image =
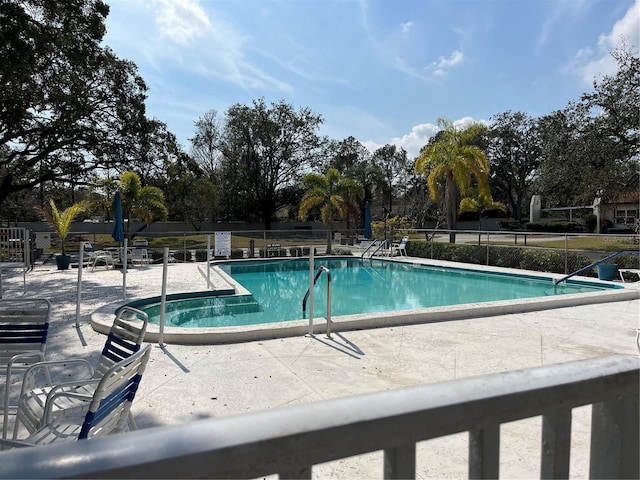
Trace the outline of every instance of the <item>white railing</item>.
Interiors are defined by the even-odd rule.
[[[26,272],[31,266],[31,257],[30,250],[29,231],[23,228],[11,227],[2,227],[0,230],[0,298],[2,298],[2,269],[8,269],[21,268],[23,275],[23,288],[26,292]]]
[[[261,412],[198,421],[183,425],[148,429],[126,434],[43,447],[17,449],[0,453],[0,478],[36,477],[147,478],[253,478],[276,473],[282,478],[310,478],[313,465],[375,451],[384,451],[384,478],[415,478],[416,442],[461,432],[469,432],[469,478],[495,478],[499,476],[500,427],[503,423],[542,415],[540,478],[568,478],[571,443],[571,416],[573,408],[592,404],[591,436],[589,477],[594,478],[638,478],[639,425],[638,402],[640,359],[636,356],[616,355],[516,371],[493,374],[321,402],[284,407]]]

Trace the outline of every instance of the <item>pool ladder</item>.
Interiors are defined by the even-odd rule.
[[[625,254],[633,254],[637,252],[634,250],[622,250],[614,253],[591,264],[563,277],[559,279],[553,280],[554,287],[555,286],[565,281],[574,276],[585,272],[599,265],[620,255]]]
[[[364,260],[366,254],[369,250],[375,246],[377,246],[377,248],[370,254],[368,258],[370,259],[374,257],[377,252],[381,249],[386,247],[387,243],[388,243],[386,239],[385,240],[381,240],[375,239],[364,251],[361,256],[361,259]],[[380,240],[380,244],[376,243]]]
[[[320,266],[317,270],[313,280],[313,284],[315,287],[316,282],[323,272],[327,274],[327,313],[326,317],[327,323],[327,330],[326,332],[327,336],[331,336],[331,273],[329,269],[325,266]],[[306,292],[306,293],[302,302],[302,308],[303,318],[307,317],[306,316],[306,304],[310,294],[310,286]]]

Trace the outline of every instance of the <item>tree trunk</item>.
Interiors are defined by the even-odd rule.
[[[457,225],[457,218],[458,196],[459,196],[457,184],[456,184],[452,173],[448,173],[447,175],[445,187],[445,200],[446,216],[447,228],[450,230],[455,230]],[[455,243],[456,236],[455,232],[450,232],[449,243]]]

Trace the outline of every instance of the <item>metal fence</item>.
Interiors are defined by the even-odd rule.
[[[552,233],[545,232],[429,229],[397,230],[387,229],[383,236],[389,241],[398,241],[405,236],[410,237],[405,251],[411,256],[476,264],[506,267],[562,274],[569,274],[605,258],[612,253],[627,250],[629,254],[618,257],[612,262],[621,268],[640,269],[638,234],[622,234]],[[307,256],[312,247],[318,256],[327,252],[329,230],[305,227],[291,230],[231,230],[231,249],[227,258],[294,257]],[[156,263],[161,262],[163,249],[169,247],[172,261],[181,262],[207,261],[209,250],[215,258],[215,231],[205,232],[184,231],[159,233],[143,232],[137,234],[134,240],[146,240],[149,260]],[[371,242],[362,236],[362,230],[350,229],[342,229],[333,231],[332,244],[332,253],[360,255]],[[74,249],[73,243],[87,241],[95,243],[94,248],[116,247],[117,243],[107,234],[76,234],[71,235],[67,242],[70,251]],[[584,274],[595,276],[595,269]],[[455,236],[455,243],[450,242]]]
[[[394,238],[407,234],[411,240],[407,245],[407,253],[411,256],[476,264],[506,267],[563,274],[569,274],[605,259],[613,253],[624,251],[627,252],[611,261],[621,268],[640,268],[640,248],[637,235],[626,235],[571,233],[518,232],[458,230],[414,230],[395,233]],[[595,270],[585,272],[585,275],[596,275]],[[455,236],[455,244],[449,241]]]
[[[9,227],[2,227],[0,230],[0,298],[2,298],[3,287],[2,286],[2,280],[3,270],[14,269],[21,269],[23,276],[23,287],[26,288],[26,273],[32,264],[32,260],[30,247],[29,232],[25,228]]]

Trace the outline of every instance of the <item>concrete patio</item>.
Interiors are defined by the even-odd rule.
[[[640,317],[640,299],[426,324],[334,333],[330,339],[324,335],[281,338],[237,344],[207,345],[170,345],[155,348],[133,407],[136,421],[141,429],[196,421],[200,419],[224,416],[408,386],[613,354],[638,354],[635,337]],[[52,359],[75,357],[97,359],[105,337],[93,331],[89,323],[90,312],[104,305],[123,300],[122,271],[112,269],[84,270],[79,326],[76,329],[77,270],[57,271],[54,265],[37,265],[34,271],[27,273],[26,294],[23,289],[21,272],[4,272],[4,298],[45,297],[52,301],[54,307],[47,356]],[[528,478],[539,475],[540,419],[536,418],[502,426],[501,477]],[[418,478],[457,478],[467,475],[467,435],[453,435],[418,445]],[[321,478],[368,478],[381,475],[382,453],[377,453],[355,458],[349,458],[314,468],[314,476]],[[590,407],[574,410],[571,467],[571,476],[578,479],[588,476]],[[162,282],[162,266],[142,265],[129,270],[127,276],[127,299],[159,295]],[[168,271],[168,292],[205,290],[205,282],[195,264],[170,264]],[[640,293],[640,282],[625,284]]]

